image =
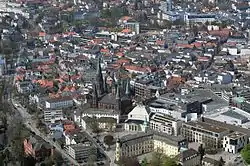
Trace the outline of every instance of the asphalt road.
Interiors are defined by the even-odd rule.
[[[13,99],[11,99],[11,101],[14,106],[19,105],[18,107],[15,107],[19,112],[22,118],[23,118],[23,122],[28,129],[29,129],[37,135],[41,137],[45,141],[49,143],[55,147],[55,149],[61,153],[63,157],[67,158],[70,162],[76,166],[81,165],[78,162],[71,157],[60,147],[52,140],[51,140],[37,129],[34,122],[33,123],[32,117],[27,111],[26,109],[21,106]]]

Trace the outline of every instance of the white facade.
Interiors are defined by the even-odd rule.
[[[192,113],[186,114],[186,115],[183,119],[182,115],[184,112],[184,110],[170,110],[163,108],[156,108],[151,106],[150,107],[149,106],[150,112],[155,113],[160,113],[171,116],[176,119],[184,121],[196,120],[198,117],[197,113]]]
[[[65,108],[72,107],[74,104],[73,99],[69,98],[65,99],[67,98],[63,99],[50,99],[45,102],[45,104],[46,108],[53,109],[61,108]]]
[[[191,21],[191,23],[202,23],[211,22],[215,21],[216,17],[216,15],[214,14],[192,14],[188,13],[184,15],[184,20],[188,25]]]
[[[225,151],[231,153],[235,154],[239,152],[249,141],[249,139],[246,134],[241,133],[237,132],[233,132],[235,133],[232,133],[228,135],[223,137],[223,147]]]
[[[177,136],[178,135],[180,131],[179,131],[181,127],[181,121],[176,120],[173,118],[169,116],[163,114],[157,113],[151,117],[149,121],[150,127],[152,129],[161,132],[166,133],[170,135],[173,135]]]
[[[65,135],[65,145],[72,145],[76,144],[76,141],[73,139],[75,138],[70,136],[72,135]]]
[[[63,117],[63,111],[61,110],[44,110],[44,119],[46,123],[53,123],[57,120],[61,120],[65,119]]]
[[[149,121],[149,113],[144,105],[137,105],[132,111],[128,113],[128,119],[131,120],[135,120],[146,121],[144,120]]]

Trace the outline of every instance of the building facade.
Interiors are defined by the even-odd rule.
[[[40,161],[44,160],[47,156],[48,157],[52,156],[54,152],[54,148],[49,144],[46,142],[41,138],[37,136],[31,136],[28,138],[24,139],[23,143],[24,147],[24,153],[28,156],[30,156],[34,158],[35,160]]]
[[[249,139],[246,134],[238,132],[235,132],[231,133],[223,137],[223,147],[225,151],[231,153],[235,154],[239,152],[249,141]]]
[[[176,136],[180,134],[180,130],[182,122],[179,120],[177,120],[170,116],[159,113],[155,113],[150,117],[149,124],[150,129],[160,132],[166,133],[170,135],[174,135]]]
[[[60,98],[52,98],[45,101],[45,105],[47,109],[52,109],[67,108],[72,107],[74,104],[73,99],[70,97],[62,97]]]
[[[90,143],[89,142],[87,143],[82,143],[71,145],[68,147],[68,153],[71,157],[79,162],[82,162],[87,160],[90,155],[97,155],[97,148]]]
[[[168,156],[175,156],[178,154],[187,147],[187,141],[184,137],[171,136],[164,133],[161,133],[150,131],[146,132],[144,132],[138,133],[134,135],[128,135],[121,138],[117,140],[116,147],[116,154],[115,158],[117,163],[123,157],[133,157],[142,155],[153,151],[157,151],[162,152]]]
[[[188,141],[192,142],[196,142],[200,144],[202,144],[206,147],[218,149],[216,148],[222,148],[222,143],[221,141],[225,135],[229,133],[229,130],[226,128],[221,127],[213,124],[207,123],[201,120],[202,121],[197,120],[199,121],[192,121],[185,123],[182,124],[181,135],[186,138],[187,138]]]
[[[45,109],[44,112],[44,119],[46,123],[53,123],[58,120],[62,120],[64,119],[63,116],[63,111],[60,109],[54,109],[56,110],[49,109]]]

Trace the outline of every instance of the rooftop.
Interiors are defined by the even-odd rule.
[[[169,135],[165,133],[155,132],[157,131],[151,131],[151,130],[147,132],[146,133],[142,132],[135,134],[131,134],[121,137],[120,140],[121,144],[130,144],[130,143],[135,141],[140,142],[143,140],[148,139],[167,141],[168,143],[172,145],[177,146],[179,145],[179,142],[185,141],[185,138],[184,138],[180,136],[175,136]]]
[[[234,133],[230,133],[230,134],[226,136],[232,139],[236,139],[246,135],[246,134],[239,132],[232,132]]]
[[[222,133],[228,131],[228,129],[226,128],[224,128],[220,126],[213,124],[201,121],[190,121],[185,124],[189,125],[194,126],[194,127],[209,131],[217,133]]]

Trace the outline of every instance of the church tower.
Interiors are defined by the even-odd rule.
[[[107,75],[104,79],[103,87],[104,89],[104,93],[108,93],[107,79]]]
[[[128,79],[126,86],[125,95],[128,97],[130,97],[130,84]]]
[[[92,105],[93,108],[98,108],[98,95],[97,88],[95,83],[93,83],[93,92]]]
[[[97,67],[96,76],[96,82],[98,95],[102,95],[104,92],[104,87],[103,83],[104,83],[102,72],[100,60],[100,57],[98,57]]]
[[[121,98],[120,87],[118,83],[117,88],[116,94],[117,108],[120,112],[121,110]]]

